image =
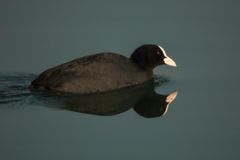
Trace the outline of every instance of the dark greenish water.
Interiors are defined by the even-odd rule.
[[[0,160],[7,160],[23,159],[28,160],[57,159],[61,160],[68,159],[72,160],[77,159],[89,160],[100,159],[136,159],[140,160],[147,159],[216,159],[220,160],[231,159],[239,159],[240,136],[240,103],[239,44],[240,40],[239,1],[231,0],[194,1],[187,0],[179,1],[175,0],[165,1],[158,0],[140,1],[93,1],[17,1],[2,0],[0,4],[0,111]],[[82,96],[80,101],[75,97],[61,97],[39,93],[32,93],[27,88],[31,80],[42,71],[48,68],[75,58],[103,51],[110,51],[129,56],[134,49],[144,43],[152,43],[162,45],[170,57],[176,61],[178,68],[172,68],[165,66],[161,66],[155,69],[156,81],[154,85],[145,85],[115,92],[94,95]],[[176,91],[178,93],[176,98],[168,107],[164,102],[167,95]],[[106,107],[106,111],[96,110],[96,106]],[[76,109],[76,105],[83,106]]]

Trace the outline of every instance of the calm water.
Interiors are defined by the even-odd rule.
[[[239,117],[240,109],[240,87],[239,60],[240,24],[239,19],[240,15],[239,2],[234,0],[202,1],[159,1],[155,0],[126,2],[122,1],[80,1],[56,1],[27,1],[21,2],[13,1],[0,1],[0,17],[2,22],[0,26],[0,130],[0,159],[7,160],[22,159],[26,160],[59,159],[82,159],[86,160],[99,159],[200,159],[239,159],[240,135]],[[35,76],[45,69],[78,57],[102,51],[113,51],[128,56],[138,46],[145,43],[152,43],[161,44],[176,62],[179,67],[173,68],[163,66],[156,68],[154,72],[157,76],[155,85],[144,86],[113,93],[96,95],[92,97],[84,96],[80,102],[73,97],[56,97],[39,93],[32,93],[25,88]],[[164,116],[160,116],[167,106],[161,102],[165,95],[175,91],[179,92],[176,99],[172,102]],[[74,104],[89,105],[92,110],[81,109],[75,108]],[[99,105],[104,107],[108,106],[108,111],[104,113],[93,108]],[[147,113],[152,118],[147,118],[138,113]],[[143,111],[138,111],[139,106],[147,108]],[[159,108],[148,111],[153,106],[158,106]],[[154,86],[157,94],[152,96]],[[117,110],[111,110],[113,103]],[[156,110],[160,112],[153,117]],[[101,112],[106,116],[97,115]],[[164,79],[159,78],[160,74]]]

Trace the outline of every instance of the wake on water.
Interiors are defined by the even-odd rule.
[[[30,98],[32,95],[31,91],[28,88],[28,87],[31,82],[36,76],[37,75],[25,73],[1,73],[0,76],[0,105],[15,104],[19,104]]]

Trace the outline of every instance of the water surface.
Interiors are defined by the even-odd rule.
[[[0,17],[2,22],[0,28],[0,69],[2,73],[0,77],[0,130],[0,159],[8,160],[21,159],[82,159],[86,160],[99,159],[202,159],[239,159],[240,138],[239,115],[240,111],[239,60],[239,38],[240,18],[239,2],[233,0],[203,1],[154,1],[107,1],[95,1],[65,1],[26,1],[22,2],[12,1],[1,1]],[[26,87],[35,76],[45,69],[78,57],[102,51],[112,51],[128,56],[138,46],[146,43],[161,44],[178,65],[176,69],[164,66],[155,69],[155,74],[165,77],[170,81],[161,85],[155,85],[155,91],[160,95],[165,95],[175,91],[179,92],[176,99],[171,103],[166,114],[162,116],[147,118],[140,115],[132,107],[121,109],[119,114],[105,116],[83,113],[59,107],[55,102],[49,101],[46,96],[29,92]],[[145,104],[153,101],[144,101]]]

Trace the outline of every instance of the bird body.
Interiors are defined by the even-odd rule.
[[[82,94],[108,91],[118,89],[135,85],[143,83],[153,78],[153,73],[152,69],[156,66],[164,63],[163,58],[160,57],[165,54],[160,54],[161,48],[152,45],[150,46],[145,46],[146,54],[145,51],[141,51],[141,55],[137,53],[140,51],[134,52],[130,58],[123,56],[119,54],[108,52],[100,53],[76,59],[71,61],[49,69],[40,74],[35,80],[31,83],[30,88],[35,90],[48,91],[67,93]],[[153,47],[154,49],[150,48]]]

